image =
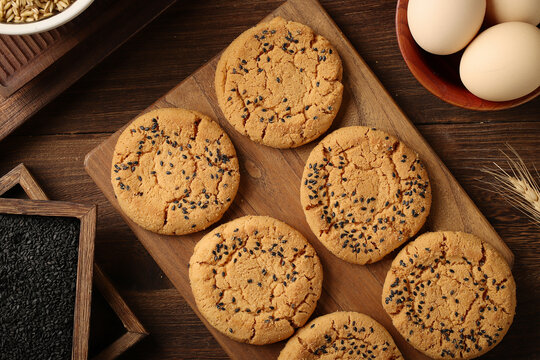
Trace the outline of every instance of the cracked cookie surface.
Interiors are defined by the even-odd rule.
[[[171,108],[155,110],[142,115],[129,124],[120,136],[115,147],[112,164],[111,180],[115,194],[122,209],[127,216],[145,229],[162,234],[179,235],[191,233],[202,230],[220,219],[232,202],[237,192],[240,177],[238,162],[233,144],[219,125],[208,117],[195,111]]]
[[[237,341],[260,345],[277,342],[291,336],[296,328],[301,327],[311,315],[321,294],[322,284],[322,267],[314,249],[301,233],[279,220],[263,216],[244,216],[218,227],[203,237],[196,246],[190,261],[189,274],[191,286],[199,311],[217,330]]]
[[[301,186],[301,202],[308,223],[314,233],[325,246],[338,257],[351,263],[364,264],[377,261],[412,237],[423,225],[429,213],[431,202],[431,190],[427,172],[415,153],[396,138],[382,131],[360,126],[340,128],[327,136],[312,150],[304,169]]]
[[[246,31],[233,41],[220,57],[215,76],[215,87],[219,104],[226,118],[237,130],[254,141],[276,148],[287,148],[296,147],[314,140],[329,128],[339,109],[343,93],[341,60],[335,48],[324,38],[305,25],[278,17],[267,23],[260,24]]]
[[[432,358],[439,359],[447,358],[468,359],[477,357],[488,351],[503,339],[513,320],[516,304],[515,283],[509,267],[500,254],[490,245],[474,235],[460,232],[433,232],[422,235],[402,249],[393,262],[384,283],[382,299],[383,306],[392,319],[394,325],[406,340],[416,348]]]
[[[372,359],[393,360],[404,359],[390,335],[384,327],[367,315],[355,312],[335,312],[314,319],[297,332],[287,343],[277,360],[306,360],[325,359],[329,360],[338,359]]]

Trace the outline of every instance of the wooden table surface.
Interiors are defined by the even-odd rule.
[[[282,2],[249,0],[180,1],[30,120],[0,143],[0,174],[4,174],[20,162],[24,162],[50,198],[98,205],[98,221],[96,241],[96,261],[109,276],[151,335],[124,355],[124,359],[225,359],[226,355],[85,172],[83,166],[84,155],[221,50],[241,32],[257,22]],[[322,2],[325,8],[401,107],[411,119],[515,254],[516,259],[513,272],[517,282],[518,306],[514,323],[502,343],[484,357],[489,358],[533,359],[540,353],[539,309],[540,251],[539,229],[506,204],[501,196],[489,192],[480,180],[486,179],[479,169],[504,160],[498,151],[507,142],[516,148],[529,166],[540,168],[540,99],[511,110],[484,113],[465,110],[444,103],[426,91],[409,72],[399,53],[394,31],[395,0],[335,0]]]

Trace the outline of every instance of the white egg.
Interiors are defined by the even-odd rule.
[[[514,21],[526,22],[536,26],[540,23],[540,0],[487,0],[486,19],[489,24],[495,24]]]
[[[407,15],[409,27],[413,37],[420,47],[429,52],[440,55],[452,54],[461,50],[474,38],[481,26],[484,18],[486,7],[486,0],[410,0],[408,4]]]
[[[521,22],[506,22],[489,28],[476,37],[467,48],[462,57],[460,65],[460,76],[463,83],[470,92],[483,99],[494,101],[503,101],[512,100],[527,95],[540,86],[540,29],[530,24]]]

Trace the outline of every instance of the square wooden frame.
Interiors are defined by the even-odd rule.
[[[0,198],[0,213],[34,215],[77,217],[81,222],[81,228],[79,244],[79,258],[77,274],[76,302],[75,307],[72,359],[88,359],[88,348],[92,285],[92,277],[98,290],[126,328],[127,332],[95,356],[92,360],[103,360],[114,359],[145,337],[148,333],[101,269],[94,262],[93,273],[91,264],[93,260],[96,217],[96,206],[50,201],[44,192],[23,164],[20,164],[0,179],[0,197],[19,183],[22,188],[31,200],[10,199]]]
[[[63,202],[50,201],[45,199],[35,200],[0,198],[0,213],[24,215],[33,215],[67,217],[74,217],[80,220],[80,230],[78,256],[76,288],[72,351],[72,360],[86,360],[88,356],[89,325],[91,300],[95,229],[96,223],[96,207],[94,206]],[[44,194],[30,175],[26,168],[21,164],[0,180],[0,196],[17,184],[21,184],[24,190],[33,189],[27,193],[29,197],[43,198]]]

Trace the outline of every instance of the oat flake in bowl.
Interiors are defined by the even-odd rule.
[[[0,0],[0,34],[13,35],[21,35],[38,33],[48,31],[58,27],[72,20],[85,10],[94,0]]]
[[[51,0],[47,1],[31,0],[0,0],[1,7],[0,8],[0,21],[7,23],[26,23],[41,20],[49,17],[63,11],[75,1],[73,0]]]

